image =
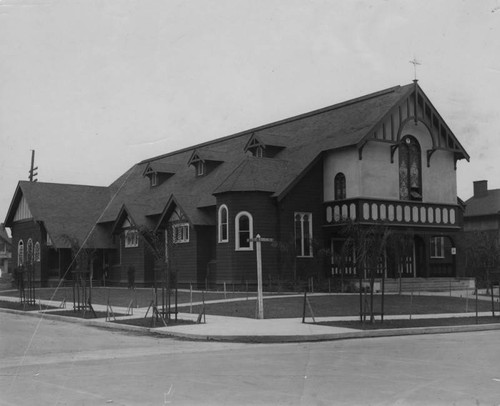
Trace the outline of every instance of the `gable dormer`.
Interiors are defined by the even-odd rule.
[[[197,149],[193,151],[193,152],[188,162],[188,166],[193,166],[195,169],[195,173],[197,177],[201,177],[208,174],[219,165],[224,161],[224,153],[220,151],[211,150],[207,149]]]
[[[176,173],[177,168],[174,166],[166,163],[156,162],[151,162],[147,164],[142,176],[149,178],[151,187],[157,187],[168,179]]]
[[[245,153],[249,152],[255,157],[260,158],[265,157],[272,158],[285,148],[286,142],[285,137],[275,134],[258,134],[252,133],[247,143],[244,148]]]

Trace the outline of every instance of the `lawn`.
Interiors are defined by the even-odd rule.
[[[123,288],[110,288],[96,287],[92,289],[92,304],[100,304],[105,305],[109,302],[112,306],[128,307],[132,300],[134,307],[148,307],[152,300],[154,291],[150,288],[138,288],[134,290]],[[46,288],[36,289],[35,293],[36,299],[51,300],[58,302],[65,300],[68,304],[73,302],[74,295],[72,287],[61,287],[59,288]],[[228,293],[210,291],[203,293],[199,291],[193,291],[192,296],[193,302],[200,302],[204,299],[205,301],[237,298],[246,298],[248,293],[242,292],[226,292]],[[178,291],[178,295],[177,300],[179,304],[190,303],[191,299],[191,295],[189,291]],[[0,291],[0,296],[20,297],[18,291],[13,290],[7,291]],[[162,300],[161,290],[158,288],[158,300],[160,304]],[[250,292],[248,295],[255,297],[256,292]],[[174,298],[172,295],[171,303],[174,304]]]
[[[384,315],[397,315],[475,312],[475,300],[446,296],[434,296],[384,295]],[[256,316],[256,295],[254,291],[248,294],[244,292],[226,293],[209,291],[204,293],[195,290],[192,294],[192,302],[201,302],[203,297],[206,302],[217,300],[237,298],[242,299],[234,302],[214,303],[207,303],[205,307],[206,314],[253,318]],[[310,306],[306,306],[306,316],[311,317],[311,310],[315,317],[350,316],[359,317],[360,299],[359,294],[333,294],[331,295],[307,295]],[[134,290],[122,288],[106,288],[98,287],[92,289],[92,305],[100,304],[105,305],[109,302],[114,307],[127,307],[132,301],[134,307],[148,307],[152,299],[152,289],[141,288]],[[271,298],[264,296],[264,316],[269,319],[278,318],[300,318],[303,314],[304,303],[303,296],[292,296],[285,294],[280,298]],[[73,288],[63,287],[58,289],[50,288],[36,289],[36,299],[51,299],[57,303],[65,299],[68,307],[72,307],[73,297]],[[191,296],[190,291],[179,291],[177,300],[179,305],[186,305],[179,308],[180,313],[189,311]],[[491,301],[478,300],[478,312],[491,311]],[[377,294],[374,298],[374,307],[376,314],[381,312],[381,296]],[[198,315],[203,308],[198,305],[192,307],[192,312]],[[0,294],[18,297],[18,291],[4,292]],[[158,291],[158,301],[161,306],[161,291]],[[495,311],[499,312],[497,302]],[[172,306],[175,301],[172,297]]]
[[[452,326],[467,325],[476,324],[476,317],[450,317],[448,318],[439,318],[431,319],[427,318],[421,319],[407,319],[389,320],[385,319],[382,323],[378,318],[371,324],[368,320],[362,323],[358,320],[354,321],[345,321],[323,322],[316,323],[314,324],[329,326],[341,327],[366,330],[412,328],[423,327]],[[477,318],[477,324],[485,324],[500,323],[500,317],[483,316]]]
[[[384,299],[384,314],[391,315],[450,313],[475,312],[475,301],[455,297],[441,296],[415,296],[411,297],[406,295],[386,295]],[[310,307],[306,305],[306,316],[311,317],[311,308],[315,317],[350,316],[359,316],[360,300],[358,295],[338,295],[308,296]],[[286,297],[282,298],[268,298],[264,300],[264,315],[266,319],[281,318],[295,318],[302,317],[304,305],[303,297]],[[254,318],[256,314],[256,300],[209,304],[204,307],[207,314]],[[491,311],[491,303],[487,301],[478,301],[478,312]],[[380,313],[380,306],[381,296],[377,295],[374,299],[374,308],[376,313]],[[201,312],[201,306],[193,306],[193,313]],[[496,310],[498,313],[498,304]]]

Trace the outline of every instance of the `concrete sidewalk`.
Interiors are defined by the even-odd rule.
[[[51,314],[60,309],[43,311],[20,311],[5,309],[0,309],[2,311],[70,322],[111,329],[150,333],[195,340],[272,343],[318,341],[373,337],[425,334],[432,334],[471,331],[500,330],[500,324],[475,324],[475,312],[463,313],[420,315],[413,315],[411,319],[426,318],[471,317],[470,325],[367,330],[361,330],[349,328],[326,326],[314,324],[311,317],[306,318],[306,323],[302,323],[302,318],[282,319],[266,319],[262,320],[234,317],[206,315],[200,324],[185,324],[162,327],[149,328],[110,322],[106,318],[88,319]],[[148,308],[133,308],[133,315],[117,317],[115,319],[144,318],[147,312]],[[315,322],[345,320],[357,320],[357,317],[324,317],[315,318]],[[198,314],[184,313],[178,313],[178,319],[194,321],[198,320]],[[113,307],[114,314],[126,314],[128,309],[121,307]],[[40,304],[58,307],[60,303],[41,299]],[[385,320],[396,319],[409,319],[408,315],[400,316],[385,316]],[[96,311],[107,312],[107,307],[103,305],[93,305]],[[19,298],[0,296],[0,300],[17,302]],[[491,312],[482,312],[479,316],[490,316]]]

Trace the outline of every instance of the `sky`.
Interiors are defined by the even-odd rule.
[[[39,181],[106,186],[139,161],[394,86],[408,84],[415,78],[411,60],[418,59],[417,77],[422,88],[471,157],[469,161],[459,161],[457,171],[458,194],[464,201],[472,196],[472,181],[486,179],[490,189],[500,188],[500,0],[175,0],[0,0],[0,222],[4,220],[19,179],[27,181],[32,149],[36,151],[35,158]]]

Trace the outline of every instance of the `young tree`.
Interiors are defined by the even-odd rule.
[[[491,274],[500,274],[500,237],[494,232],[483,231],[465,232],[464,241],[466,255],[467,273],[471,276],[473,276],[480,280],[485,282],[487,289],[489,289],[491,281]],[[494,278],[498,279],[498,275]]]
[[[383,285],[385,274],[386,251],[390,237],[392,233],[388,227],[382,223],[370,225],[361,225],[346,219],[342,232],[345,238],[342,250],[342,257],[351,257],[356,268],[359,280],[360,300],[360,314],[361,320],[366,312],[363,308],[362,292],[363,294],[362,283],[363,279],[369,279],[370,293],[370,321],[374,322],[374,286],[377,273],[380,273]],[[382,285],[382,299],[384,294]],[[383,313],[383,299],[382,301],[382,315]]]

